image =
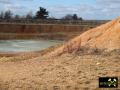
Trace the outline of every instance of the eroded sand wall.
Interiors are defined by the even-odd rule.
[[[4,23],[0,24],[0,39],[34,39],[38,38],[37,39],[41,38],[46,39],[52,39],[63,40],[67,40],[74,37],[75,36],[76,36],[91,28],[96,27],[96,25],[80,25],[64,24],[9,24]]]
[[[3,33],[51,33],[55,32],[53,33],[58,32],[81,32],[81,30],[85,30],[89,28],[95,27],[95,25],[91,26],[87,25],[65,25],[51,24],[41,24],[37,25],[39,24],[33,25],[35,24],[32,25],[28,24],[30,25],[20,24],[0,24],[0,32]]]

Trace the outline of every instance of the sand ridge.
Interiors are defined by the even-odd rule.
[[[51,54],[55,55],[58,54],[62,54],[62,53],[71,51],[71,52],[78,49],[82,47],[87,47],[91,48],[106,49],[108,51],[110,51],[116,49],[120,49],[120,17],[118,17],[118,18],[107,23],[97,27],[89,30],[78,36],[69,41],[62,46],[51,53]]]

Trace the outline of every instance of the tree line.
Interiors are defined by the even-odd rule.
[[[9,10],[4,12],[2,11],[0,14],[0,19],[6,20],[11,19],[57,19],[54,17],[49,17],[49,13],[46,8],[42,7],[39,7],[39,9],[35,14],[34,16],[32,13],[32,12],[27,13],[24,17],[17,14],[18,15],[14,15],[12,12],[12,11]],[[77,14],[68,14],[66,15],[60,19],[69,20],[82,20],[82,19],[80,16],[79,18]]]

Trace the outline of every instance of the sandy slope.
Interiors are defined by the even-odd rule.
[[[64,45],[57,49],[53,52],[51,53],[54,55],[58,54],[62,54],[62,53],[71,51],[72,53],[75,49],[76,50],[82,47],[96,48],[101,49],[106,49],[108,51],[116,49],[119,49],[120,47],[120,17],[118,17],[118,18],[107,23],[92,29],[91,29],[76,37],[71,40]]]
[[[0,90],[99,90],[98,87],[98,77],[101,76],[115,76],[120,77],[120,66],[119,68],[120,63],[119,61],[120,59],[120,55],[111,55],[107,54],[101,55],[91,55],[69,54],[65,54],[59,57],[49,58],[47,58],[40,56],[33,59],[21,60],[18,59],[20,58],[13,60],[15,59],[5,61],[1,57],[0,62]],[[110,89],[113,90],[115,89]]]

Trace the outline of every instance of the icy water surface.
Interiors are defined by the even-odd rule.
[[[53,46],[57,44],[61,43],[61,41],[49,40],[0,40],[0,52],[25,52],[34,51],[38,51],[42,50],[51,46]]]

